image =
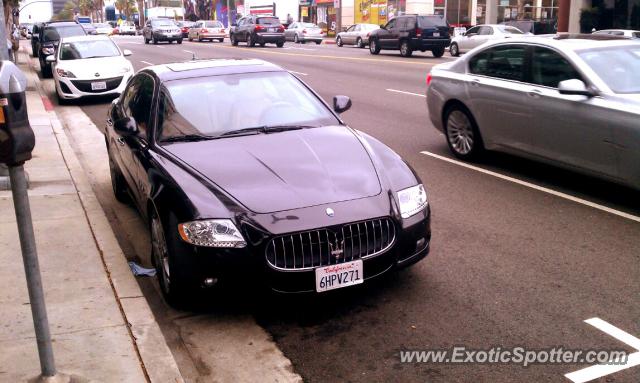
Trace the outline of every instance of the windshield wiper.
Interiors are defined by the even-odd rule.
[[[283,132],[283,131],[296,130],[308,128],[315,128],[315,126],[307,125],[264,125],[260,126],[234,130],[221,134],[219,137],[251,134]]]
[[[207,140],[211,140],[216,138],[215,136],[211,136],[196,134],[188,134],[186,135],[178,136],[174,136],[161,139],[160,143],[161,142],[191,142]]]
[[[97,55],[93,56],[83,57],[83,59],[102,58],[107,57],[116,57],[114,56],[108,56],[100,55]]]

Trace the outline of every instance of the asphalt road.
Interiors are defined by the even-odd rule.
[[[115,37],[121,48],[134,51],[130,59],[137,70],[148,65],[191,59],[193,51],[200,58],[258,58],[274,62],[295,73],[329,102],[334,94],[350,95],[354,107],[342,116],[353,127],[374,136],[401,154],[415,169],[426,185],[432,210],[432,254],[412,268],[357,288],[317,297],[270,296],[260,300],[234,293],[204,306],[197,316],[204,317],[252,315],[273,337],[281,350],[293,363],[296,372],[309,382],[358,381],[448,382],[513,382],[569,381],[562,375],[589,366],[585,364],[538,365],[525,368],[511,364],[464,364],[400,363],[399,350],[445,349],[459,344],[471,349],[520,346],[537,349],[563,345],[564,349],[633,349],[583,321],[595,316],[635,336],[640,336],[640,221],[640,192],[510,156],[492,154],[472,168],[461,166],[448,151],[444,137],[429,123],[424,96],[426,74],[433,65],[450,60],[447,54],[439,60],[426,53],[405,60],[394,52],[373,56],[362,49],[313,44],[258,48],[232,47],[226,42],[143,45],[141,37]],[[191,342],[181,342],[179,331],[167,336],[180,365],[194,381],[206,375],[206,362],[189,360],[194,351]],[[165,332],[171,332],[171,323],[185,316],[163,307],[156,288],[148,287],[144,289]],[[78,104],[98,127],[103,127],[109,100],[90,100]],[[640,366],[612,374],[599,381],[631,382],[640,380]],[[113,225],[117,235],[128,240],[133,251],[143,256],[146,239],[127,236],[126,226]],[[215,335],[189,334],[203,344],[215,343]],[[107,200],[103,189],[103,208],[112,209]],[[499,178],[483,169],[508,177]]]

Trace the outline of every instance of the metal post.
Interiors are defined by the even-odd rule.
[[[230,0],[227,0],[227,28],[230,28],[231,26],[231,13]]]
[[[0,31],[0,60],[11,60],[8,53],[8,49],[6,47],[6,42],[7,38],[6,37],[4,7],[3,0],[0,0],[0,18],[1,22]]]
[[[23,165],[9,167],[10,179],[21,248],[32,314],[36,336],[42,376],[47,377],[52,377],[56,375],[56,371],[47,315],[34,235],[27,189],[27,184]]]
[[[342,28],[342,0],[338,0],[338,9],[336,9],[336,27],[335,36],[337,36],[337,34],[341,32]]]

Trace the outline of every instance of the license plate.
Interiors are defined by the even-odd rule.
[[[316,292],[322,292],[363,283],[363,261],[360,260],[334,265],[319,267],[315,269],[316,283]]]
[[[269,31],[272,32],[276,32],[277,30],[277,28],[269,28]]]
[[[94,90],[105,90],[107,89],[106,82],[102,81],[98,81],[100,82],[92,82],[91,85],[91,89]]]
[[[433,37],[440,37],[440,33],[438,32],[433,32]]]

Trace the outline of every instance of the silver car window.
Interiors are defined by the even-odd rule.
[[[526,47],[521,45],[505,45],[487,49],[475,55],[469,62],[469,69],[471,73],[491,77],[499,78],[516,81],[523,81],[524,77],[524,65],[526,54]]]
[[[640,45],[633,45],[631,46],[605,48],[601,49],[581,51],[577,53],[586,63],[607,85],[614,93],[627,94],[640,93],[640,66]]]
[[[482,26],[484,27],[480,27],[479,34],[480,35],[492,35],[493,33],[493,28],[486,26]]]
[[[467,36],[468,35],[473,34],[478,34],[478,33],[480,29],[480,27],[473,27],[466,31]]]
[[[351,32],[355,30],[356,26],[357,25],[353,25],[347,29],[346,32]]]
[[[550,49],[539,47],[535,47],[533,53],[531,64],[531,79],[534,84],[550,87],[557,88],[559,82],[571,79],[582,79],[578,71],[563,57],[558,53]]]

